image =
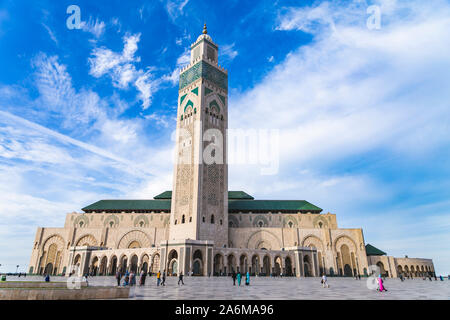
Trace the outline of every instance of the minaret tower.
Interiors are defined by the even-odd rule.
[[[169,240],[181,240],[185,239],[214,241],[214,247],[228,246],[228,180],[226,131],[228,126],[228,80],[227,71],[218,65],[218,46],[207,33],[206,23],[203,32],[191,46],[191,55],[190,64],[181,70],[179,81],[179,90],[176,135],[176,160],[174,171]]]

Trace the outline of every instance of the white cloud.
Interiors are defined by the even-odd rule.
[[[63,126],[69,128],[73,128],[80,124],[86,124],[104,116],[100,99],[97,94],[89,90],[81,90],[78,92],[73,88],[71,77],[67,71],[66,66],[59,63],[57,55],[49,57],[41,52],[33,60],[33,66],[36,70],[35,75],[36,85],[40,94],[39,100],[40,106],[53,112],[56,116],[61,117]]]
[[[151,104],[151,97],[158,88],[160,81],[153,79],[151,74],[152,68],[148,68],[145,72],[141,69],[137,69],[134,64],[141,61],[140,56],[134,56],[138,48],[138,44],[140,40],[140,34],[133,35],[126,35],[123,40],[124,42],[124,47],[121,53],[117,53],[104,47],[94,49],[91,56],[88,60],[90,65],[90,74],[97,78],[107,75],[111,77],[113,86],[122,89],[127,89],[131,83],[139,92],[138,97],[142,102],[142,106],[145,111]]]
[[[313,34],[313,41],[290,52],[285,59],[272,70],[263,81],[247,92],[230,97],[230,128],[268,127],[280,129],[280,169],[277,176],[260,176],[258,168],[252,171],[230,166],[230,187],[237,184],[273,198],[284,197],[306,198],[315,204],[338,215],[340,226],[368,228],[372,237],[370,242],[380,238],[364,220],[367,214],[355,219],[363,211],[371,211],[377,221],[383,221],[382,214],[371,207],[379,208],[381,203],[392,203],[399,194],[406,193],[412,188],[407,185],[395,186],[380,182],[376,176],[345,175],[327,174],[330,169],[357,162],[368,153],[378,153],[398,159],[406,166],[421,160],[430,164],[429,155],[450,148],[450,120],[447,103],[450,99],[450,91],[441,89],[450,86],[450,78],[447,71],[450,67],[450,43],[446,41],[450,27],[450,5],[446,2],[438,1],[381,2],[382,21],[380,30],[369,30],[366,25],[366,6],[354,2],[345,7],[338,1],[322,2],[318,6],[286,9],[279,17],[276,30],[298,30]],[[391,226],[399,234],[403,234],[410,220],[423,221],[420,213]],[[427,256],[427,250],[436,245],[431,238],[420,252],[413,249],[414,254]],[[449,217],[448,209],[441,208],[439,214]],[[300,169],[309,172],[306,176],[294,173]],[[398,240],[407,252],[412,247]],[[425,190],[438,190],[439,186],[428,186]],[[252,181],[244,178],[254,173]],[[350,220],[355,225],[347,225]],[[398,208],[405,204],[400,202]]]
[[[238,51],[234,49],[235,45],[233,42],[232,44],[224,45],[221,46],[220,51],[220,55],[226,59],[224,60],[232,60],[238,55]]]
[[[447,107],[445,103],[450,97],[450,92],[437,89],[450,81],[444,70],[450,66],[450,45],[444,40],[450,24],[447,5],[428,16],[423,15],[418,6],[416,14],[387,23],[380,32],[374,32],[362,26],[350,24],[343,17],[348,9],[336,5],[329,9],[341,18],[338,23],[334,22],[335,29],[323,29],[312,44],[300,48],[292,52],[254,89],[239,96],[230,97],[230,126],[238,128],[252,127],[256,124],[281,129],[281,158],[284,163],[305,164],[331,162],[381,147],[397,152],[401,149],[408,155],[408,151],[402,144],[412,145],[414,141],[424,141],[424,133],[429,140],[419,151],[427,152],[443,143],[448,143],[449,127],[441,121]],[[297,17],[290,14],[280,18],[280,25],[292,27],[287,18],[297,22]],[[365,17],[365,10],[360,10],[361,19]],[[301,17],[310,16],[302,11]],[[321,3],[321,7],[332,7]],[[356,14],[350,10],[349,15]]]
[[[169,122],[166,117],[157,113],[151,113],[153,114],[144,115],[145,119],[156,121],[157,124],[167,128],[169,127]]]
[[[183,10],[189,1],[190,0],[167,0],[166,5],[166,9],[169,16],[173,22],[181,15],[183,14]]]
[[[177,58],[176,64],[176,68],[169,74],[167,74],[162,77],[162,81],[166,81],[171,83],[172,85],[176,85],[178,84],[180,69],[186,66],[190,63],[190,51],[191,50],[187,49]]]
[[[58,44],[58,42],[56,37],[54,33],[46,24],[42,23],[42,26],[45,28],[49,35],[52,40],[53,41],[54,41],[57,46]]]
[[[80,26],[83,31],[91,33],[96,39],[100,38],[103,34],[105,30],[106,24],[102,21],[101,21],[97,18],[96,17],[95,22],[90,16],[89,19],[86,23],[86,21],[82,21],[80,25]]]

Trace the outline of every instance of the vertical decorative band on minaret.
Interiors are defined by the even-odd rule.
[[[228,177],[227,156],[228,100],[228,72],[218,64],[218,46],[207,33],[206,23],[203,32],[191,46],[191,55],[190,64],[180,71],[176,141],[176,159],[174,171],[169,240],[181,240],[185,239],[214,241],[216,247],[228,247]]]

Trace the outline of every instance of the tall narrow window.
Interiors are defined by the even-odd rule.
[[[211,215],[211,224],[214,224],[214,215]]]
[[[185,222],[185,215],[182,215],[182,219],[181,223],[184,224]]]

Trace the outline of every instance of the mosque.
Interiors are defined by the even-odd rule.
[[[335,214],[322,212],[321,208],[304,200],[259,200],[243,191],[229,191],[227,157],[228,99],[228,71],[218,65],[218,46],[208,34],[205,24],[203,32],[191,46],[190,64],[180,71],[177,121],[176,158],[173,175],[173,190],[163,192],[152,199],[136,200],[101,200],[82,208],[82,212],[67,213],[63,228],[38,227],[29,264],[29,274],[69,275],[74,272],[79,274],[112,275],[118,270],[154,272],[165,270],[170,276],[179,273],[196,276],[210,276],[226,275],[233,271],[248,272],[260,276],[280,275],[301,277],[318,276],[344,276],[367,275],[373,271],[370,266],[377,266],[386,277],[435,275],[432,259],[408,258],[395,258],[365,242],[362,228],[339,228]]]

